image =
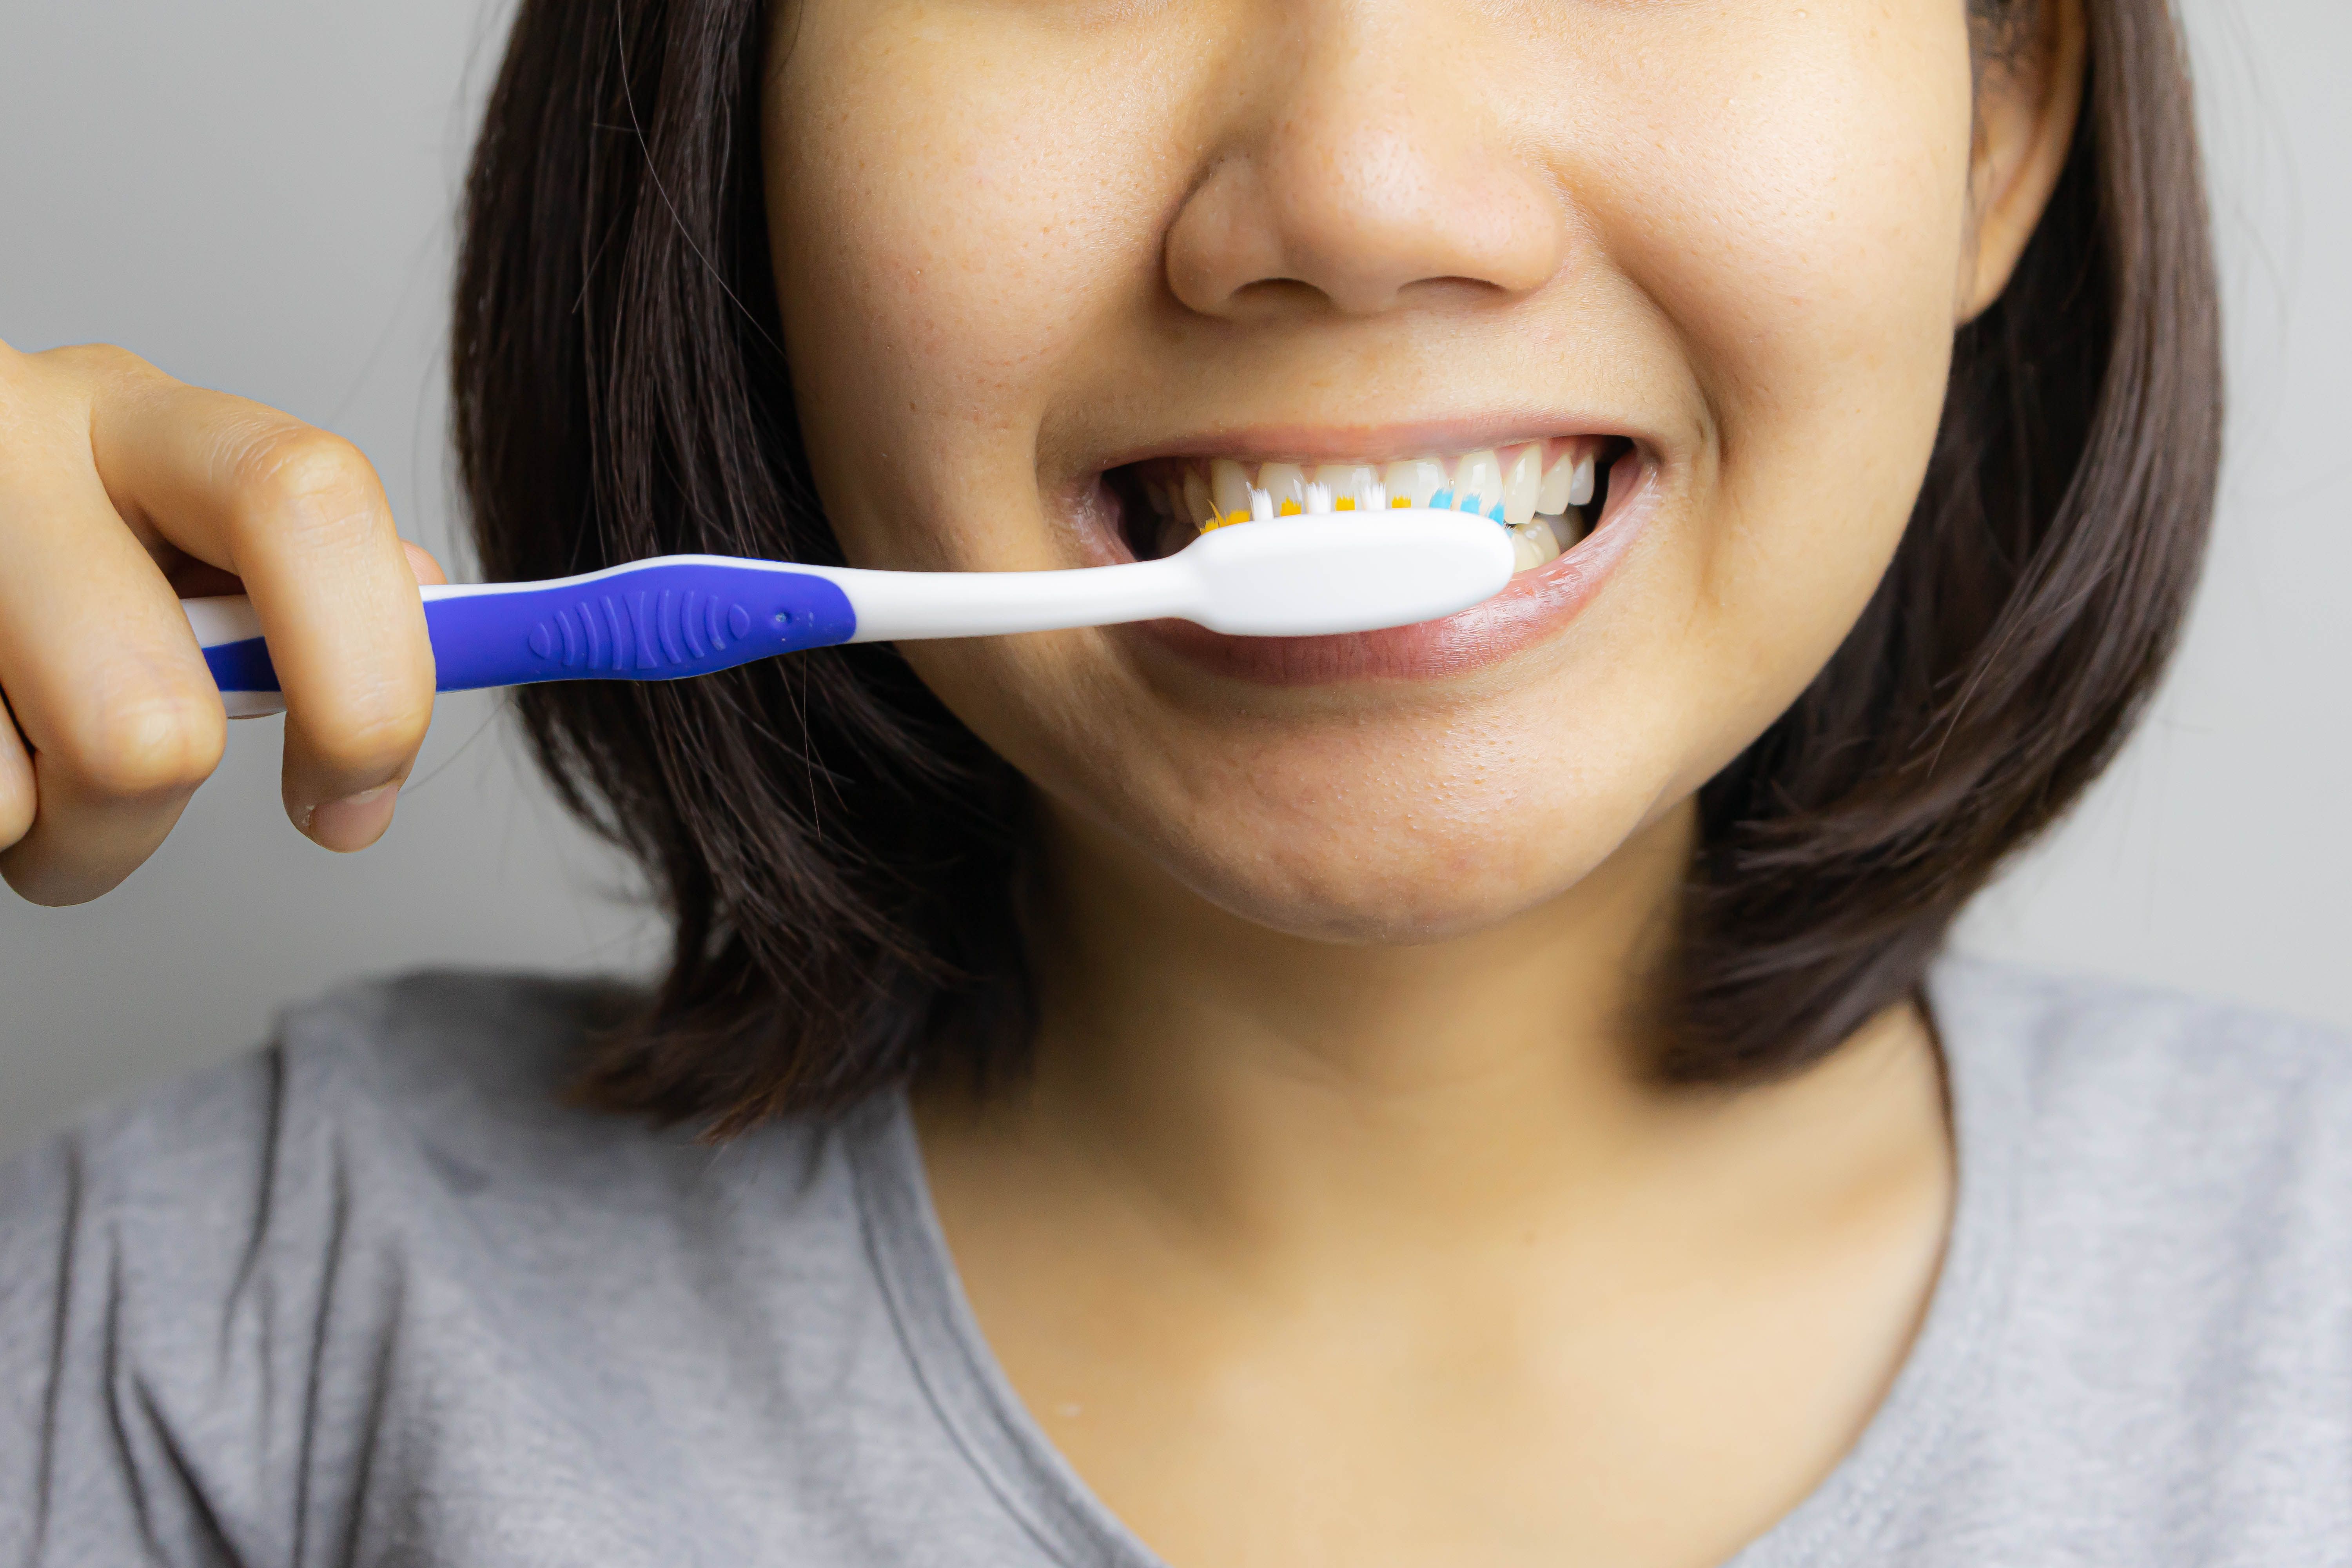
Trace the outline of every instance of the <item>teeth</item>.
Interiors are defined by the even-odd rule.
[[[1591,503],[1594,497],[1596,488],[1595,455],[1588,448],[1578,461],[1575,467],[1568,498],[1570,505],[1583,506]]]
[[[1276,516],[1295,515],[1304,512],[1306,476],[1303,469],[1297,465],[1283,463],[1267,463],[1261,466],[1256,486],[1272,497]]]
[[[1446,476],[1444,463],[1433,457],[1396,462],[1387,465],[1382,476],[1385,486],[1391,499],[1402,496],[1413,507],[1425,507],[1436,492],[1446,488]]]
[[[1215,509],[1208,484],[1196,469],[1189,466],[1185,469],[1181,483],[1183,512],[1188,521],[1200,525],[1224,515]]]
[[[1356,498],[1360,479],[1381,478],[1379,468],[1368,468],[1362,463],[1325,463],[1309,476],[1311,480],[1331,492],[1331,505],[1346,513],[1362,510],[1363,501]]]
[[[1532,522],[1511,528],[1515,572],[1529,570],[1543,565],[1562,552],[1552,530],[1543,523]]]
[[[1572,444],[1564,448],[1553,460],[1542,477],[1536,499],[1535,509],[1536,513],[1554,516],[1563,513],[1572,502],[1570,497],[1576,464],[1576,447]]]
[[[1212,501],[1219,517],[1228,517],[1236,512],[1248,512],[1251,507],[1251,485],[1242,464],[1230,458],[1216,458],[1210,466],[1210,487]]]
[[[1543,443],[1538,442],[1523,447],[1513,458],[1503,479],[1501,499],[1504,504],[1506,524],[1516,528],[1530,523],[1536,514],[1538,495],[1542,480]]]
[[[1497,455],[1492,448],[1469,454],[1460,460],[1454,488],[1457,498],[1457,506],[1475,497],[1475,504],[1462,510],[1473,510],[1484,515],[1504,501],[1502,468]]]
[[[1476,450],[1451,460],[1433,454],[1378,466],[1358,463],[1250,465],[1223,458],[1145,471],[1141,489],[1150,510],[1165,522],[1180,521],[1205,530],[1232,522],[1388,510],[1392,507],[1443,508],[1496,519],[1511,534],[1516,571],[1532,571],[1580,543],[1587,525],[1572,510],[1591,504],[1596,491],[1599,441],[1582,437]]]
[[[1543,558],[1533,537],[1538,531],[1529,528],[1510,530],[1513,555],[1513,570],[1515,574],[1530,570],[1543,563]],[[1549,539],[1549,531],[1543,531],[1545,539]]]

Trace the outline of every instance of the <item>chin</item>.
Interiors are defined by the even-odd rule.
[[[1607,861],[1624,841],[1588,818],[1578,827],[1518,813],[1518,826],[1501,832],[1495,818],[1446,820],[1444,810],[1405,810],[1382,822],[1339,810],[1318,820],[1279,812],[1248,823],[1232,817],[1162,825],[1145,852],[1160,870],[1207,902],[1250,923],[1303,940],[1360,945],[1417,945],[1463,939],[1509,922],[1566,893]]]

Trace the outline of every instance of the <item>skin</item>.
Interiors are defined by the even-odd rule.
[[[1026,918],[1045,1011],[1029,1080],[983,1100],[939,1083],[917,1100],[936,1205],[978,1321],[1031,1414],[1098,1496],[1173,1563],[1719,1563],[1820,1484],[1883,1399],[1931,1293],[1952,1198],[1949,1140],[1929,1024],[1908,1005],[1879,1018],[1824,1067],[1764,1090],[1673,1094],[1644,1080],[1638,1007],[1690,848],[1694,792],[1797,696],[1851,627],[1900,539],[1936,433],[1955,327],[1998,294],[2057,178],[2080,97],[2081,19],[2054,5],[2020,68],[1975,73],[1957,0],[1556,5],[1239,0],[1119,7],[1028,0],[808,1],[778,26],[764,141],[779,296],[818,479],[853,562],[961,571],[1075,566],[1120,554],[1097,475],[1161,452],[1377,459],[1512,437],[1604,432],[1635,438],[1643,501],[1601,523],[1615,562],[1541,637],[1416,679],[1251,682],[1135,627],[907,647],[925,682],[1035,784],[1043,845]]]
[[[290,819],[328,849],[361,849],[382,837],[430,721],[434,668],[416,585],[444,580],[428,554],[399,539],[376,474],[351,443],[255,403],[181,384],[119,348],[70,348],[29,356],[0,343],[0,691],[16,725],[0,725],[0,876],[28,900],[55,906],[87,901],[117,886],[161,844],[224,751],[227,721],[176,597],[246,591],[260,615],[287,698],[282,791]]]
[[[1087,1485],[1171,1563],[1719,1563],[1806,1495],[1851,1447],[1900,1365],[1933,1286],[1952,1201],[1950,1142],[1930,1021],[1896,1007],[1811,1071],[1759,1089],[1669,1092],[1645,1078],[1642,1005],[1691,847],[1694,791],[1785,708],[1844,636],[1891,555],[1923,478],[1955,328],[1999,294],[2055,182],[2079,103],[2084,43],[2075,0],[2052,0],[2016,60],[1975,77],[1960,0],[1207,0],[1112,6],[1086,0],[806,0],[777,19],[762,116],[779,298],[818,483],[855,564],[972,570],[1085,565],[1122,552],[1099,474],[1153,454],[1376,459],[1584,432],[1633,438],[1601,528],[1488,619],[1465,622],[1447,658],[1402,674],[1261,679],[1150,626],[908,647],[922,679],[1034,783],[1040,844],[1024,916],[1045,1010],[1030,1077],[989,1095],[919,1085],[916,1110],[938,1210],[972,1306],[1014,1389]],[[118,349],[0,349],[0,877],[42,903],[95,898],[151,854],[220,756],[226,723],[173,597],[245,586],[286,685],[289,816],[330,849],[380,837],[429,719],[432,668],[414,587],[439,573],[398,537],[363,456],[289,416],[180,384]]]

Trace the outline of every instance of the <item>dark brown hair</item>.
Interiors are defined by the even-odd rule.
[[[2056,195],[2003,298],[1959,333],[1943,426],[1915,517],[1874,600],[1805,695],[1701,795],[1702,834],[1661,999],[1664,1074],[1687,1083],[1750,1080],[1810,1062],[1916,984],[1953,916],[2004,857],[2064,810],[2115,751],[2174,644],[2210,521],[2221,419],[2215,290],[2185,63],[2167,0],[2086,0],[2091,66],[2084,115]],[[760,0],[523,0],[467,184],[453,355],[457,444],[484,568],[494,579],[559,575],[671,551],[839,561],[802,457],[771,277],[757,137],[766,26]],[[588,1079],[593,1099],[733,1131],[779,1111],[831,1109],[940,1064],[989,1068],[1020,1051],[1031,1005],[1011,892],[1023,837],[1022,781],[937,702],[887,646],[818,650],[684,683],[533,686],[518,700],[530,738],[564,802],[638,859],[675,924],[669,972],[634,1025],[607,1042]],[[1986,39],[2011,6],[1978,0]]]

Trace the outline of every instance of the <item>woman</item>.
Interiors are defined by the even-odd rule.
[[[294,1017],[271,1052],[87,1124],[14,1167],[0,1193],[10,1561],[1151,1563],[2262,1562],[2315,1557],[2352,1522],[2345,1157],[2323,1132],[2347,1089],[2331,1041],[2182,1003],[1935,961],[1951,916],[2111,755],[2172,644],[2210,513],[2219,416],[2212,285],[2185,77],[2161,0],[1881,0],[1533,7],[1254,0],[1150,5],[634,0],[522,7],[474,164],[457,301],[457,443],[489,574],[541,577],[680,549],[950,571],[1073,566],[1174,549],[1243,489],[1496,484],[1527,569],[1488,606],[1401,633],[1253,643],[1165,626],[814,654],[670,688],[538,687],[520,706],[565,799],[639,855],[676,921],[674,962],[653,994],[452,975],[350,990]],[[398,541],[362,458],[289,417],[173,383],[117,350],[7,358],[0,675],[25,744],[0,756],[0,870],[37,900],[95,897],[149,853],[220,752],[220,713],[172,599],[243,580],[286,682],[289,812],[333,849],[380,836],[426,721],[432,678],[413,584],[437,571]]]

